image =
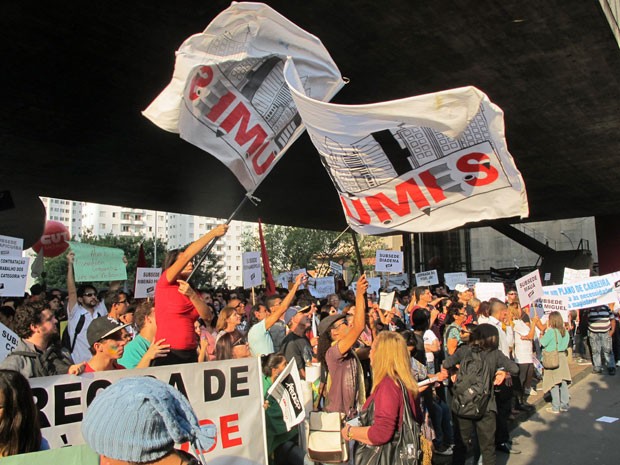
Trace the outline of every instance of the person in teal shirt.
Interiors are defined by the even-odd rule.
[[[151,363],[155,358],[164,357],[168,354],[170,345],[164,343],[164,339],[156,342],[152,342],[155,337],[156,331],[156,326],[154,306],[153,302],[142,302],[135,311],[134,321],[138,334],[124,348],[123,354],[118,363],[128,369],[149,367]]]
[[[567,411],[569,407],[569,402],[568,385],[572,380],[568,364],[567,351],[569,340],[569,336],[568,332],[565,328],[563,319],[559,312],[555,311],[549,314],[547,329],[539,342],[543,348],[543,359],[544,357],[544,352],[551,352],[557,350],[559,353],[559,367],[555,369],[545,369],[543,375],[543,392],[551,392],[552,403],[551,407],[547,407],[546,411],[556,414]]]

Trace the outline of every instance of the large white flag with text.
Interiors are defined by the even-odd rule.
[[[447,230],[474,221],[515,216],[526,217],[529,212],[524,182],[507,148],[504,133],[503,112],[475,87],[465,87],[393,101],[363,105],[337,105],[318,101],[305,91],[303,75],[296,67],[297,63],[288,60],[284,74],[302,119],[323,163],[337,190],[349,225],[360,234],[379,234],[393,230],[424,232]]]
[[[289,147],[303,132],[304,128],[283,76],[284,61],[291,56],[295,61],[305,94],[319,101],[330,100],[344,85],[339,70],[318,38],[305,31],[266,5],[258,3],[234,3],[215,18],[202,33],[189,37],[177,51],[174,73],[171,82],[142,114],[162,129],[177,133],[185,140],[210,153],[224,163],[235,175],[247,191],[253,191]]]

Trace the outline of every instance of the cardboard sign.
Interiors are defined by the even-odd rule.
[[[488,301],[492,298],[496,298],[502,301],[505,301],[505,289],[503,283],[487,283],[479,282],[474,285],[474,291],[476,298],[482,301]]]
[[[40,413],[41,431],[53,449],[71,445],[84,444],[81,432],[81,423],[85,410],[99,391],[119,379],[131,376],[151,376],[168,383],[181,391],[188,399],[200,422],[210,422],[217,426],[217,437],[215,447],[204,455],[210,463],[234,465],[241,463],[267,465],[265,445],[265,426],[261,377],[260,358],[243,359],[176,365],[129,370],[117,370],[83,374],[79,376],[66,375],[34,378],[29,379]],[[180,449],[188,450],[187,442]]]
[[[26,287],[30,259],[26,257],[14,256],[10,255],[0,256],[0,297],[23,297]]]
[[[394,303],[395,293],[396,292],[385,293],[387,292],[381,292],[380,294],[379,303],[379,307],[381,310],[388,311],[392,309]]]
[[[429,270],[431,271],[426,271],[415,274],[416,286],[426,286],[435,285],[439,284],[437,270]]]
[[[0,361],[2,361],[16,348],[19,338],[16,333],[15,333],[7,327],[4,324],[0,323]]]
[[[329,263],[331,272],[335,275],[343,275],[343,266],[340,264],[336,262],[330,261]]]
[[[313,284],[310,279],[308,283],[309,290],[312,295],[317,298],[323,298],[327,296],[336,292],[334,277],[332,276],[326,276],[328,277],[317,278],[313,280]]]
[[[553,297],[547,296],[543,296],[543,297],[533,302],[530,307],[530,315],[533,316],[535,312],[540,318],[547,317],[553,311],[558,311],[561,315],[565,323],[568,323],[568,311],[566,303],[566,299],[562,296]]]
[[[98,246],[69,241],[71,249],[75,254],[74,267],[75,281],[80,282],[109,281],[121,281],[127,279],[126,266],[123,260],[124,252],[120,249]]]
[[[516,280],[515,283],[519,299],[519,302],[522,307],[526,306],[543,296],[543,288],[539,270],[537,269],[532,272]]]
[[[304,399],[299,371],[294,357],[287,365],[277,378],[269,389],[268,394],[272,396],[278,403],[282,412],[284,421],[288,431],[303,421],[305,417]]]
[[[467,273],[463,272],[456,272],[452,273],[444,273],[444,281],[446,285],[449,289],[454,290],[457,284],[461,284],[466,285],[467,281]]]
[[[8,256],[15,257],[21,257],[23,249],[23,239],[8,236],[0,235],[0,257],[4,257]]]
[[[564,270],[563,280],[563,284],[569,284],[581,281],[590,277],[590,269],[584,269],[578,270],[565,267]]]
[[[403,251],[394,251],[376,250],[376,257],[375,270],[378,272],[383,272],[402,273],[403,269]]]
[[[249,289],[256,286],[260,286],[262,282],[261,257],[261,253],[257,251],[255,252],[246,252],[242,254],[243,284],[244,289]]]
[[[135,298],[150,298],[154,297],[155,286],[160,277],[162,272],[162,268],[146,268],[138,267],[136,273],[135,294]]]
[[[393,290],[395,288],[399,290],[399,291],[403,291],[409,288],[409,276],[405,273],[394,275],[389,275],[386,288],[389,290]]]

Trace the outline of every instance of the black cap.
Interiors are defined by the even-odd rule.
[[[87,343],[92,347],[97,342],[106,337],[111,335],[127,326],[127,324],[122,324],[114,322],[107,317],[100,317],[93,320],[88,327],[87,332]]]

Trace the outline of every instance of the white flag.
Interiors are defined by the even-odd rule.
[[[277,378],[269,389],[268,394],[272,396],[279,404],[283,414],[283,419],[289,432],[294,426],[302,422],[305,417],[305,412],[303,395],[301,381],[295,359],[293,358],[287,365]]]
[[[304,128],[283,76],[283,64],[287,57],[294,59],[306,93],[319,101],[331,99],[344,85],[340,72],[320,40],[302,29],[263,3],[234,3],[214,19],[202,33],[189,37],[177,51],[174,74],[171,82],[142,114],[163,129],[180,134],[182,138],[217,157],[232,171],[246,190],[253,191],[289,147],[303,132]]]
[[[529,211],[523,180],[507,148],[504,136],[503,112],[478,89],[467,87],[393,101],[364,105],[337,105],[318,101],[304,91],[302,73],[296,71],[296,63],[288,61],[285,67],[285,76],[301,117],[327,171],[337,189],[349,225],[361,234],[378,234],[393,230],[416,232],[431,232],[451,229],[472,221],[515,216],[526,217]]]

